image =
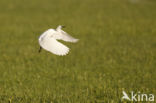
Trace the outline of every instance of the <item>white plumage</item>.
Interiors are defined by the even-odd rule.
[[[64,31],[62,29],[63,26],[59,26],[55,29],[49,29],[43,33],[41,35],[39,38],[39,43],[41,47],[40,49],[39,52],[41,49],[42,48],[54,54],[59,55],[63,55],[61,56],[68,54],[69,50],[69,48],[63,44],[57,41],[58,40],[63,40],[67,42],[72,42],[74,43],[78,41],[78,39],[76,39],[71,36]]]

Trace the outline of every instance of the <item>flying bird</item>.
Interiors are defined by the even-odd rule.
[[[68,54],[69,50],[69,48],[63,44],[56,40],[62,40],[68,42],[70,42],[75,43],[79,40],[75,38],[69,35],[69,34],[62,30],[62,28],[66,27],[64,26],[59,25],[56,29],[49,29],[40,35],[39,40],[40,47],[39,52],[41,52],[42,48],[56,55],[64,56],[64,55]]]

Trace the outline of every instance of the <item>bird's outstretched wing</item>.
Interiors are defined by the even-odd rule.
[[[65,55],[69,52],[69,48],[61,43],[57,41],[57,40],[52,37],[47,37],[49,36],[45,37],[41,39],[39,39],[39,43],[41,47],[48,51],[57,55],[61,55],[61,56]]]
[[[64,31],[63,30],[59,30],[59,39],[63,40],[67,42],[73,42],[74,43],[78,41],[79,40],[71,36]]]

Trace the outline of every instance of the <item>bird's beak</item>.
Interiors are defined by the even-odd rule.
[[[63,24],[62,28],[66,28],[65,27]]]

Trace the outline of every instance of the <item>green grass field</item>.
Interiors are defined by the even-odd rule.
[[[131,2],[131,0],[28,0],[1,0],[0,3],[0,79],[0,103],[117,103],[121,102],[122,92],[123,90],[129,93],[132,91],[144,93],[151,93],[156,95],[156,0],[139,0],[136,2]],[[63,42],[65,44],[71,49],[68,55],[62,57],[54,55],[44,50],[40,53],[38,53],[39,46],[38,39],[41,33],[50,28],[56,28],[59,24],[67,26],[64,30],[74,37],[79,38],[79,42],[75,44]]]

